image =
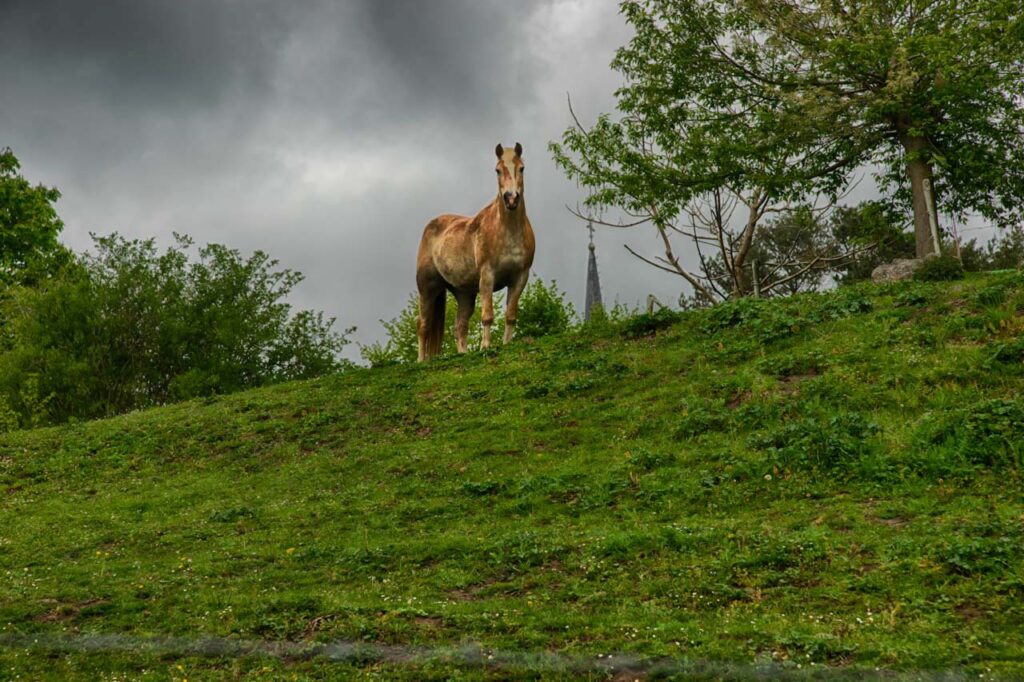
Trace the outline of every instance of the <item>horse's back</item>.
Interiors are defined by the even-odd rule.
[[[430,220],[424,228],[417,256],[417,279],[421,281],[421,285],[427,283],[423,280],[435,280],[440,276],[438,265],[435,261],[435,256],[439,242],[449,241],[453,237],[458,237],[460,233],[468,232],[467,228],[472,218],[455,214],[442,214]]]

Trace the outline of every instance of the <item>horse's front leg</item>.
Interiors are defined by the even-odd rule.
[[[481,297],[482,307],[481,321],[483,326],[482,328],[481,349],[487,349],[490,345],[490,333],[494,318],[493,299],[494,276],[493,271],[489,268],[485,268],[481,270],[479,285],[479,292]]]
[[[503,343],[508,344],[512,339],[517,317],[519,301],[521,295],[526,286],[529,275],[529,269],[523,271],[513,284],[509,286],[506,308]]]

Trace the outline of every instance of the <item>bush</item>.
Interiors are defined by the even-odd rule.
[[[838,414],[826,420],[811,418],[804,418],[784,425],[765,434],[756,434],[747,441],[752,448],[769,453],[775,465],[792,470],[834,470],[861,458],[871,451],[870,437],[878,432],[879,428],[859,414],[847,412]]]
[[[536,337],[563,332],[571,329],[576,322],[576,313],[571,304],[566,301],[564,292],[559,291],[554,279],[546,286],[542,280],[536,279],[529,283],[520,300],[516,331],[517,336],[529,336]],[[394,319],[381,321],[387,335],[386,341],[360,346],[360,356],[374,368],[399,363],[415,362],[418,357],[418,338],[417,331],[419,311],[418,295],[409,295],[406,305]],[[456,353],[454,334],[457,304],[453,296],[449,293],[445,308],[446,320],[442,354]],[[470,320],[468,339],[471,348],[479,346],[481,336],[480,307],[478,297],[476,309]],[[492,329],[500,331],[492,334],[492,340],[500,339],[504,324],[504,316],[496,314]],[[496,313],[502,306],[504,296],[500,292],[495,294],[494,305]]]
[[[928,419],[919,427],[918,438],[925,450],[930,450],[937,446],[943,446],[962,462],[970,465],[1020,467],[1024,462],[1024,400],[1019,399],[991,399]]]
[[[964,278],[964,268],[960,260],[947,251],[941,255],[925,259],[914,273],[914,279],[920,281],[950,281]]]
[[[654,335],[659,331],[669,327],[682,319],[682,314],[666,308],[662,308],[654,312],[636,315],[625,320],[622,329],[622,335],[626,338],[637,338]]]
[[[723,431],[729,424],[729,416],[721,409],[710,409],[700,406],[695,406],[681,416],[673,432],[673,437],[678,440],[696,439],[706,434]]]
[[[792,335],[804,327],[804,321],[779,304],[772,304],[764,299],[745,298],[737,300],[724,302],[707,310],[701,330],[706,334],[712,335],[720,331],[731,328],[743,328],[751,339],[763,344],[767,344]]]
[[[19,173],[20,165],[10,148],[2,148],[0,152],[0,286],[15,284],[31,284],[44,279],[56,268],[68,261],[69,253],[58,243],[58,235],[64,227],[53,206],[60,196],[58,190],[40,185],[33,186]]]
[[[116,235],[95,239],[96,253],[84,256],[34,288],[20,287],[9,291],[0,312],[7,322],[0,354],[0,393],[23,427],[72,419],[102,417],[191,397],[226,393],[280,381],[317,376],[345,366],[338,355],[348,340],[331,330],[334,321],[307,310],[293,315],[290,306],[282,301],[303,276],[290,270],[274,270],[278,263],[259,251],[247,258],[224,246],[210,245],[199,249],[197,262],[189,259],[190,240],[179,236],[177,245],[159,254],[153,241],[128,241]]]
[[[535,279],[529,283],[520,298],[516,331],[518,336],[537,337],[566,332],[577,323],[577,318],[574,306],[565,300],[565,293],[558,290],[556,281],[552,280],[546,286],[542,279]]]

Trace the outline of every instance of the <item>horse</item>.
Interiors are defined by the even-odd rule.
[[[509,343],[513,335],[520,297],[527,283],[535,252],[534,232],[527,216],[524,195],[522,145],[517,142],[513,148],[505,148],[500,143],[495,147],[496,162],[497,197],[473,217],[445,214],[434,218],[424,228],[417,256],[416,278],[419,295],[418,358],[421,363],[440,353],[443,341],[447,292],[451,291],[458,304],[455,335],[458,352],[466,353],[469,321],[474,311],[477,294],[482,298],[482,348],[489,348],[494,317],[493,292],[508,288],[503,342]]]

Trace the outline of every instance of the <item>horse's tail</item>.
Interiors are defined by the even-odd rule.
[[[446,290],[443,289],[431,299],[421,299],[420,323],[421,327],[421,340],[424,351],[424,359],[429,359],[440,353],[443,342],[444,328],[446,317],[445,311],[447,294]]]

